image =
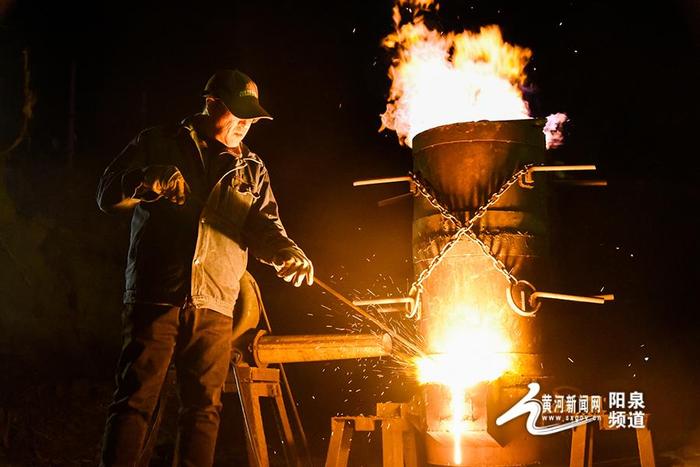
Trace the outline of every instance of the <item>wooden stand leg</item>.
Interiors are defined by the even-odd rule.
[[[240,381],[240,398],[246,421],[251,432],[252,444],[251,440],[247,440],[249,463],[251,467],[269,467],[269,461],[260,405],[257,384],[246,381]]]
[[[388,420],[383,420],[381,425],[382,433],[382,441],[383,467],[404,467],[404,459],[403,432],[401,420],[397,419],[390,419]]]
[[[235,388],[238,392],[245,421],[246,435],[249,463],[250,467],[269,467],[270,461],[263,423],[261,404],[261,398],[272,399],[274,416],[286,459],[286,465],[300,467],[304,465],[299,455],[295,437],[290,424],[280,384],[280,373],[279,369],[251,367],[244,365],[232,365],[231,371]]]
[[[405,449],[405,467],[418,467],[419,465],[418,457],[417,442],[415,430],[409,428],[409,430],[404,433]]]
[[[354,430],[352,421],[343,419],[331,418],[331,434],[325,467],[346,467],[348,463],[351,443]]]
[[[274,399],[277,411],[276,413],[279,427],[281,428],[281,436],[287,456],[287,461],[290,465],[301,466],[302,464],[297,449],[284,402],[279,385],[270,388],[272,393],[274,393]]]
[[[651,431],[647,428],[636,429],[637,440],[641,467],[655,467],[655,462],[652,438]]]
[[[593,434],[594,430],[590,423],[577,427],[573,429],[571,450],[570,467],[592,467],[593,448],[594,444],[593,439]],[[639,454],[639,458],[641,467],[655,467],[655,459],[651,432],[648,426],[648,413],[645,419],[645,427],[635,429]],[[603,428],[608,425],[607,421],[599,426],[604,430],[610,430],[611,428]]]
[[[382,441],[382,467],[418,467],[420,464],[418,456],[418,447],[415,429],[409,420],[407,405],[394,403],[377,403],[377,416],[333,417],[331,421],[332,430],[325,467],[347,467],[353,432],[357,431],[362,432],[373,432],[376,428],[376,422],[380,422]]]
[[[593,429],[589,424],[585,424],[576,427],[573,429],[570,462],[570,467],[592,467],[593,439]]]

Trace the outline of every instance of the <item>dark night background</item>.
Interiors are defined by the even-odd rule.
[[[253,127],[246,141],[267,163],[287,230],[314,261],[319,278],[328,278],[347,295],[401,293],[409,282],[411,209],[409,201],[378,209],[376,201],[405,192],[406,186],[351,188],[352,180],[405,174],[411,167],[410,149],[399,146],[394,133],[377,133],[390,84],[386,75],[390,58],[379,42],[392,29],[390,1],[312,2],[91,2],[0,1],[0,148],[9,148],[22,131],[23,50],[28,50],[31,91],[36,101],[27,131],[18,146],[0,156],[0,465],[94,465],[119,346],[120,312],[129,218],[100,214],[94,199],[97,181],[106,164],[144,127],[176,121],[201,109],[200,92],[207,78],[218,68],[237,67],[251,75],[260,86],[262,103],[276,118]],[[700,449],[700,401],[698,397],[697,243],[698,171],[698,2],[677,0],[664,2],[530,2],[444,1],[437,19],[443,28],[458,30],[499,23],[507,41],[532,49],[527,95],[534,117],[564,111],[570,116],[565,146],[548,154],[553,162],[598,164],[598,177],[609,181],[607,188],[552,187],[552,273],[557,290],[572,293],[613,292],[618,299],[607,306],[554,305],[537,315],[548,324],[552,368],[561,381],[589,394],[637,390],[645,391],[658,454],[678,459]],[[291,381],[313,450],[319,458],[327,446],[331,415],[372,413],[375,401],[406,401],[413,383],[386,361],[288,365]],[[314,289],[295,289],[280,281],[266,267],[252,265],[277,334],[320,333],[351,328],[344,308]],[[241,463],[243,437],[234,399],[227,399],[219,457],[222,466]],[[634,457],[632,433],[603,434],[599,460]],[[171,412],[156,456],[165,464],[171,444]],[[71,78],[76,83],[73,151],[69,137]],[[565,462],[568,437],[557,438]]]

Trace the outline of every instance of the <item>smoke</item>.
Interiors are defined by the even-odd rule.
[[[549,149],[556,148],[562,145],[564,141],[563,127],[565,123],[569,121],[568,116],[563,113],[557,113],[547,116],[547,121],[543,129],[546,140],[546,148]]]

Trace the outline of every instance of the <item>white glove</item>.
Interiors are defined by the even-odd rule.
[[[295,287],[299,287],[305,280],[308,285],[312,285],[314,273],[313,266],[311,262],[300,249],[291,247],[282,249],[275,256],[273,260],[273,265],[277,272],[277,276],[284,279],[287,282],[293,282]]]

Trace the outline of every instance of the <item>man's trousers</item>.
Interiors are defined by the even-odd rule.
[[[133,466],[139,461],[148,427],[157,404],[171,360],[175,362],[180,406],[174,465],[203,467],[212,466],[221,410],[221,394],[228,371],[231,353],[232,319],[213,310],[195,308],[189,303],[182,307],[174,307],[140,304],[127,305],[123,313],[123,344],[116,375],[117,388],[110,406],[104,434],[101,466]]]

